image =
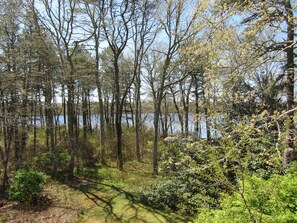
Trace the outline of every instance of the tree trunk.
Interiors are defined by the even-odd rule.
[[[139,72],[136,76],[136,97],[135,114],[135,127],[136,139],[135,137],[136,143],[136,153],[137,159],[140,163],[141,159],[140,144],[140,134],[141,128],[140,130],[141,113],[140,96],[140,86],[141,82],[140,78],[140,74]]]
[[[51,75],[48,71],[46,74],[45,89],[45,105],[46,125],[46,130],[48,137],[50,150],[51,152],[51,175],[54,179],[56,176],[57,169],[56,162],[56,150],[54,134],[54,113],[52,103],[52,92]]]
[[[199,91],[198,93],[199,88],[197,74],[194,75],[195,91],[195,132],[197,132],[197,136],[198,138],[199,126]]]
[[[13,131],[14,135],[14,140],[15,156],[15,170],[16,170],[20,169],[21,165],[21,153],[20,148],[19,133],[18,124],[18,120],[15,120],[14,123]]]
[[[156,175],[158,174],[158,150],[159,126],[159,120],[161,107],[162,97],[158,97],[157,100],[156,102],[155,100],[154,117],[154,131],[153,142],[154,140],[153,149],[153,174]]]
[[[121,124],[122,116],[122,112],[120,96],[120,89],[119,70],[118,59],[116,56],[114,61],[115,83],[115,102],[116,110],[115,123],[117,139],[117,166],[122,172],[123,168],[123,164],[122,147],[122,122]]]
[[[88,107],[87,96],[85,90],[82,90],[82,113],[83,129],[83,137],[85,142],[87,138],[88,125],[87,121],[88,117]]]
[[[13,132],[13,128],[11,125],[9,128],[9,124],[6,123],[7,127],[3,126],[4,134],[4,138],[5,142],[4,144],[5,148],[4,150],[4,154],[1,154],[3,165],[3,177],[2,186],[3,192],[5,192],[7,188],[9,183],[8,170],[9,159],[11,151],[11,147]]]
[[[33,102],[33,108],[34,112],[33,125],[34,125],[33,130],[33,151],[34,155],[36,154],[37,138],[36,140],[37,136],[37,122],[36,124],[37,118],[37,93],[35,93],[35,100]]]
[[[87,94],[88,111],[88,123],[87,121],[88,125],[88,132],[92,134],[92,117],[91,104],[90,93],[90,89],[88,89]]]
[[[181,127],[181,132],[183,135],[184,131],[184,124],[183,115],[182,115],[178,104],[176,100],[175,93],[176,92],[174,92],[172,87],[170,87],[171,92],[172,94],[174,106],[178,116]]]
[[[287,80],[286,84],[287,100],[287,111],[293,110],[294,106],[294,87],[295,79],[294,70],[295,66],[294,59],[294,19],[293,10],[290,1],[286,1],[286,7],[288,15],[287,22],[287,44],[286,55],[287,59],[286,64]],[[295,132],[294,119],[294,112],[290,112],[288,119],[287,142],[287,148],[284,154],[284,166],[286,167],[291,161],[297,160],[297,156],[296,149],[294,143]]]
[[[62,84],[62,90],[61,88],[62,94],[62,102],[63,118],[63,124],[66,125],[67,121],[66,122],[67,118],[66,109],[66,105],[65,90],[65,86],[66,85]]]
[[[75,158],[76,150],[74,128],[74,124],[75,120],[73,104],[74,104],[73,98],[74,92],[74,84],[72,80],[71,79],[67,85],[68,97],[67,105],[67,109],[68,129],[68,133],[70,145],[70,153],[69,172],[69,178],[70,180],[73,179],[74,174]]]
[[[97,90],[99,102],[99,106],[100,122],[100,135],[101,155],[101,162],[102,164],[106,164],[106,157],[105,138],[105,130],[104,111],[104,106],[102,92],[102,87],[101,82],[99,78],[99,62],[100,58],[99,51],[99,37],[96,32],[95,35],[95,43],[96,63],[96,70],[95,75]],[[108,115],[108,104],[107,106],[107,110],[106,115]],[[108,125],[108,120],[107,123]]]
[[[164,123],[163,136],[165,139],[168,135],[168,131],[169,127],[168,120],[169,113],[168,112],[167,95],[166,93],[164,103]]]
[[[184,106],[185,116],[184,114],[185,118],[185,137],[188,137],[189,131],[189,102],[187,99],[186,105]]]
[[[206,107],[205,106],[204,111],[205,122],[206,130],[206,141],[210,141],[211,140],[210,129],[210,121],[208,115],[208,108]]]

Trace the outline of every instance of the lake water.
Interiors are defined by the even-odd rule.
[[[169,130],[169,134],[172,134],[181,133],[181,125],[177,114],[169,114],[171,118],[168,118],[168,125],[170,122]],[[204,117],[202,116],[199,122],[199,131],[198,133],[200,138],[206,138],[206,122]],[[146,114],[142,114],[142,119],[144,120],[144,124],[150,128],[153,128],[153,113],[150,113]],[[93,115],[91,118],[91,123],[93,128],[98,128],[100,125],[100,116],[98,115]],[[194,119],[195,119],[193,114],[190,114],[188,124],[190,133],[191,132],[195,132],[195,128],[196,124],[195,125]],[[220,136],[220,134],[218,130],[214,129],[214,119],[211,119],[211,125],[210,130],[211,136],[216,138]],[[60,115],[55,117],[55,118],[59,125],[64,123],[64,116]],[[127,119],[125,114],[123,114],[122,122],[124,125],[127,124]],[[216,123],[222,122],[223,118],[224,117],[220,116],[216,118]],[[128,114],[128,121],[129,125],[132,125],[132,122],[131,115]],[[79,122],[81,126],[82,124],[82,116],[79,116]],[[40,119],[37,119],[37,125],[40,125]],[[161,123],[160,121],[160,125],[161,127]]]

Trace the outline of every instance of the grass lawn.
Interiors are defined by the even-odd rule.
[[[137,202],[134,197],[134,194],[141,190],[142,187],[150,184],[159,179],[151,175],[151,164],[147,162],[140,163],[134,161],[125,163],[125,171],[121,172],[112,164],[108,167],[103,167],[83,170],[83,175],[87,175],[90,177],[79,177],[73,182],[64,184],[54,181],[50,182],[47,186],[45,192],[51,199],[51,203],[41,208],[25,210],[12,203],[8,202],[0,208],[0,222],[7,222],[11,223],[22,222],[70,222],[85,223],[106,222],[110,223],[121,222],[145,222],[149,223],[168,222],[172,223],[177,222],[189,222],[189,219],[172,212],[165,212],[148,207]]]

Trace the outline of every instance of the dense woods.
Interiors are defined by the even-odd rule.
[[[159,210],[174,211],[185,214],[195,222],[297,222],[296,171],[297,166],[295,85],[296,57],[296,2],[292,0],[218,0],[214,1],[194,0],[97,0],[0,0],[0,162],[1,196],[27,204],[36,204],[42,191],[41,185],[50,185],[54,181],[72,185],[80,179],[104,179],[103,171],[110,166],[116,165],[119,176],[129,170],[131,163],[138,163],[140,171],[148,171],[152,176],[141,178],[136,192],[130,184],[127,194],[136,202]],[[130,182],[127,175],[123,180]],[[94,174],[99,167],[99,175]],[[112,185],[118,186],[115,179]]]

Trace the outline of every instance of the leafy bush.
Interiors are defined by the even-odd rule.
[[[184,213],[188,215],[192,215],[196,214],[198,209],[202,207],[209,207],[210,201],[215,202],[215,200],[210,197],[207,197],[203,191],[198,189],[201,184],[197,181],[193,182],[187,181],[173,177],[174,178],[164,180],[160,183],[155,184],[150,186],[150,188],[143,189],[138,198],[143,203],[149,206],[157,209],[178,211]]]
[[[128,161],[132,160],[136,158],[136,152],[135,147],[136,149],[136,145],[135,136],[136,138],[135,128],[131,127],[123,127],[123,156],[124,160]],[[147,148],[147,142],[151,137],[151,131],[144,126],[142,126],[140,130],[140,142],[139,140],[140,147],[140,151],[143,152],[143,150]]]
[[[34,203],[35,204],[37,203],[37,199],[40,192],[42,192],[44,183],[45,183],[47,177],[41,172],[40,172],[33,170],[18,170],[15,174],[15,176],[13,182],[9,188],[8,192],[9,198],[9,199],[14,200],[22,204]]]
[[[135,128],[131,127],[123,126],[122,144],[123,148],[122,150],[123,154],[122,153],[124,161],[130,161],[136,159],[136,145],[135,136],[136,138]],[[107,149],[106,154],[108,158],[115,160],[118,158],[116,157],[117,151],[117,138],[116,133],[111,131],[107,131],[106,134],[106,138],[105,145]],[[140,136],[140,150],[143,156],[144,154],[145,156],[144,152],[147,147],[147,141],[152,137],[151,135],[151,131],[144,126],[141,127]]]
[[[167,209],[178,210],[178,204],[182,202],[179,195],[179,190],[180,190],[179,186],[175,181],[171,180],[167,180],[160,184],[153,185],[150,190],[144,190],[139,194],[139,198],[141,202],[152,207],[159,209]]]
[[[80,170],[79,175],[82,176],[89,178],[99,179],[100,178],[99,173],[99,172],[101,169],[102,168],[101,165],[94,165],[92,166],[83,166]]]
[[[36,136],[35,141],[36,139],[36,145],[38,145],[38,149],[42,150],[45,149],[46,149],[46,129],[44,128],[36,128]],[[32,128],[30,129],[29,129],[27,137],[28,137],[27,144],[28,142],[28,147],[33,147],[34,137],[34,129]]]
[[[42,170],[48,173],[51,171],[52,161],[52,157],[51,152],[45,152],[43,153],[42,153],[38,156],[35,158],[36,166]],[[59,150],[56,155],[56,164],[58,172],[62,172],[67,171],[69,165],[70,157],[70,156],[68,152],[63,150]]]
[[[284,121],[279,119],[279,115],[277,113],[271,116],[267,111],[263,111],[261,114],[248,117],[242,117],[241,121],[228,122],[229,127],[227,128],[223,125],[221,129],[222,137],[218,142],[218,147],[222,152],[227,160],[233,162],[231,163],[237,162],[237,166],[241,166],[248,172],[255,173],[260,177],[267,179],[272,175],[281,171],[282,171],[282,155],[286,145],[286,127],[281,124]]]
[[[143,202],[159,208],[170,208],[174,210],[179,210],[188,214],[194,214],[202,208],[216,208],[220,206],[220,194],[231,193],[238,187],[238,181],[244,174],[249,175],[253,174],[258,177],[269,179],[272,175],[281,171],[281,164],[278,151],[281,147],[281,141],[270,140],[275,134],[274,129],[267,137],[267,129],[270,125],[266,128],[260,128],[265,120],[266,116],[261,116],[247,122],[240,122],[234,123],[233,128],[226,134],[222,132],[222,136],[219,140],[208,143],[204,141],[200,141],[193,143],[189,143],[187,139],[179,138],[171,143],[164,143],[161,156],[161,171],[173,181],[153,186],[140,196]],[[277,149],[274,143],[278,143]],[[258,120],[261,120],[260,125]],[[259,124],[260,127],[256,128]]]
[[[231,222],[229,223],[249,222],[280,223],[297,222],[297,183],[296,179],[297,175],[296,173],[289,173],[283,176],[277,175],[272,176],[270,179],[266,180],[262,178],[254,176],[244,176],[239,184],[240,184],[239,188],[231,194],[223,194],[221,202],[221,209],[210,210],[208,209],[202,209],[195,222],[219,222]]]
[[[220,139],[211,142],[199,141],[191,144],[187,139],[178,138],[177,140],[164,144],[161,150],[161,170],[170,180],[167,182],[152,186],[142,193],[140,197],[142,202],[158,208],[169,208],[192,214],[199,212],[204,208],[209,209],[219,208],[225,201],[222,197],[228,196],[238,190],[243,176],[254,176],[254,178],[248,178],[244,184],[246,189],[249,186],[248,181],[251,187],[258,185],[258,187],[251,189],[259,192],[259,197],[254,201],[259,208],[269,203],[264,194],[260,189],[270,178],[283,171],[281,155],[284,149],[284,134],[280,134],[275,128],[277,117],[271,117],[264,113],[263,114],[231,123],[227,131],[222,129]],[[240,223],[246,221],[242,219],[249,217],[242,213],[242,217],[238,217]],[[237,212],[243,209],[246,211],[248,209],[241,206]],[[217,222],[230,222],[228,220]],[[261,183],[256,180],[257,178]]]
[[[160,209],[170,209],[188,214],[193,215],[197,212],[199,208],[206,207],[216,207],[218,204],[217,199],[222,189],[221,182],[218,178],[217,170],[215,165],[216,161],[212,153],[212,147],[204,143],[199,143],[189,144],[181,140],[177,140],[176,142],[164,145],[161,158],[162,163],[161,168],[163,172],[169,178],[156,184],[144,189],[142,193],[139,194],[140,201],[150,206]]]

